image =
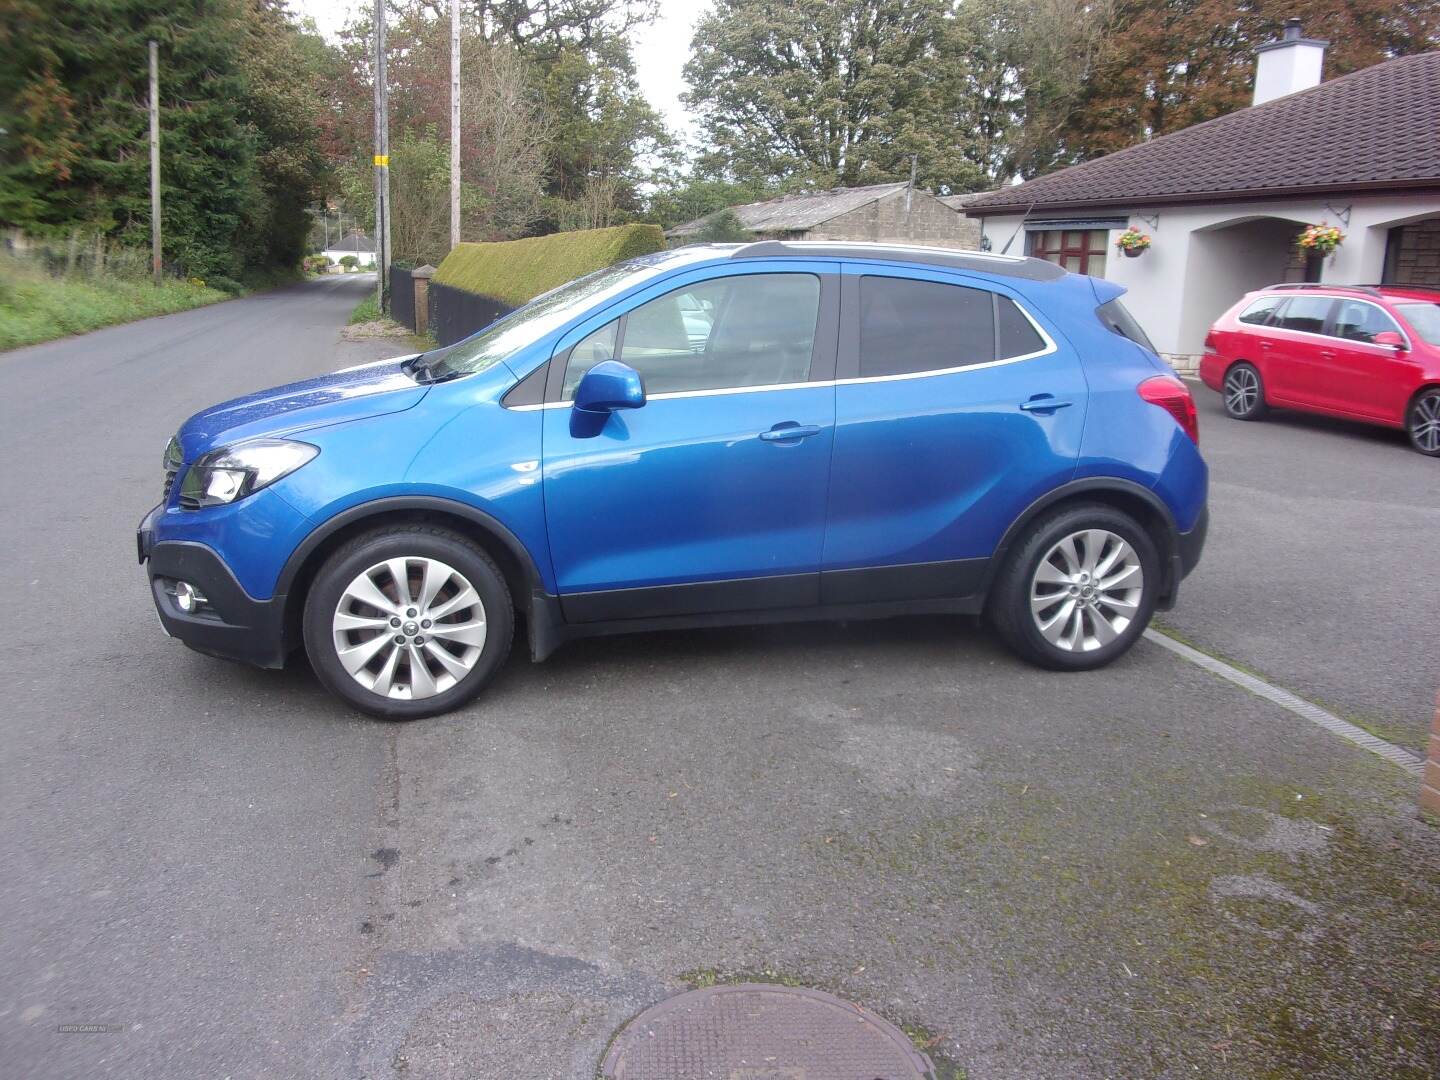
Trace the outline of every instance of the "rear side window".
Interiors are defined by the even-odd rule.
[[[1289,297],[1272,322],[1272,325],[1282,329],[1320,334],[1324,332],[1325,323],[1333,302],[1330,297]]]
[[[908,374],[988,363],[996,359],[995,306],[989,291],[928,281],[878,276],[861,276],[860,285],[859,376],[866,377]]]
[[[1112,331],[1140,345],[1153,353],[1156,349],[1141,326],[1117,298],[1099,306],[1096,310],[1096,314],[1104,325]]]
[[[1270,324],[1276,311],[1280,306],[1285,298],[1273,296],[1259,298],[1245,308],[1238,317],[1238,321],[1246,324],[1262,326]]]
[[[997,338],[999,358],[1005,359],[1037,353],[1044,350],[1045,344],[1036,328],[1013,301],[1006,297],[995,294],[997,324]]]

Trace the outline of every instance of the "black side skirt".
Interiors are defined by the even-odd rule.
[[[532,659],[542,660],[566,641],[597,636],[651,631],[795,622],[885,618],[917,614],[978,614],[983,608],[983,588],[990,560],[986,558],[886,567],[574,594],[558,597],[538,591],[532,595],[529,616]]]

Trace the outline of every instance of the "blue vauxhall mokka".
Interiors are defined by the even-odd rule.
[[[478,694],[505,660],[518,624],[536,661],[576,637],[686,627],[934,613],[982,614],[1017,655],[1050,669],[1095,669],[1125,652],[1198,561],[1206,534],[1206,479],[1192,398],[1117,299],[1122,289],[1035,259],[892,245],[768,242],[690,247],[632,260],[567,283],[455,345],[321,376],[217,405],[188,419],[164,451],[164,500],[143,519],[136,538],[164,630],[200,652],[276,668],[302,647],[322,683],[353,706],[387,718],[419,718],[455,708]]]

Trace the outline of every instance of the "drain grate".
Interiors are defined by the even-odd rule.
[[[604,1080],[925,1080],[933,1075],[930,1062],[895,1025],[856,1005],[815,990],[763,984],[742,984],[681,993],[640,1014],[618,1034],[601,1066]]]

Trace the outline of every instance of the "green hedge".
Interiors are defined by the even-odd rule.
[[[636,256],[665,250],[666,244],[662,229],[658,225],[636,224],[602,229],[559,233],[512,241],[459,244],[444,258],[432,281],[494,299],[516,308],[539,294],[593,271]]]

